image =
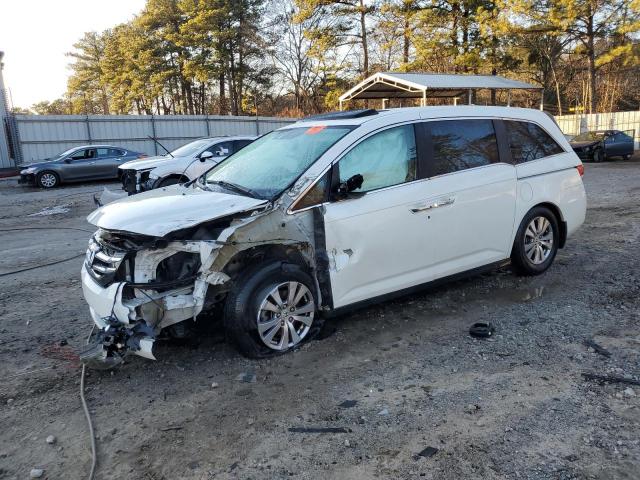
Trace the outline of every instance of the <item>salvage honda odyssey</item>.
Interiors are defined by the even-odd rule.
[[[152,344],[162,331],[178,337],[203,318],[202,312],[219,312],[228,337],[244,356],[260,358],[288,351],[313,338],[326,315],[412,291],[435,282],[511,262],[517,274],[538,275],[550,268],[558,250],[585,220],[586,196],[582,181],[583,166],[553,119],[540,111],[502,107],[456,106],[352,111],[311,117],[267,134],[231,156],[195,181],[142,193],[97,209],[87,219],[99,228],[90,241],[82,273],[83,292],[98,331],[82,359],[112,366],[130,352],[153,359]]]

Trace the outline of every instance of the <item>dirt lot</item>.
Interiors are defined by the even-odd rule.
[[[430,479],[637,479],[640,475],[640,387],[623,384],[601,384],[581,378],[583,372],[640,378],[639,286],[640,250],[640,162],[588,165],[585,180],[590,202],[586,225],[570,240],[549,272],[536,278],[517,278],[507,269],[370,308],[329,322],[324,337],[295,352],[269,361],[248,361],[231,349],[215,327],[196,345],[160,344],[156,362],[134,357],[116,371],[91,373],[87,380],[87,397],[95,422],[99,456],[98,479],[129,479],[292,478],[317,479],[421,478]],[[60,264],[0,278],[0,479],[28,478],[32,467],[45,469],[43,478],[82,479],[90,467],[89,438],[78,395],[80,372],[73,353],[82,346],[90,324],[79,281],[81,257]],[[84,217],[92,210],[91,193],[102,189],[101,183],[46,191],[18,187],[13,180],[0,180],[0,273],[83,254],[91,229]],[[473,321],[493,321],[497,335],[490,341],[475,340],[466,333]],[[596,352],[583,343],[589,338],[610,352],[610,357]],[[290,431],[299,427],[344,429],[325,433]],[[57,437],[53,445],[44,440],[50,435]]]

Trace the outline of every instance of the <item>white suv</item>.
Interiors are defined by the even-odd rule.
[[[256,136],[236,136],[232,137],[219,137],[203,138],[192,141],[165,155],[130,161],[119,166],[119,176],[123,185],[123,190],[130,194],[190,181],[196,178],[232,154],[255,140]]]
[[[228,336],[245,356],[264,357],[294,348],[317,333],[325,315],[394,296],[464,273],[511,262],[518,273],[535,276],[550,267],[558,250],[584,221],[586,206],[582,164],[552,119],[540,111],[513,108],[462,106],[345,112],[309,118],[267,134],[219,164],[193,184],[148,192],[101,207],[87,219],[100,228],[91,240],[82,274],[84,295],[100,331],[93,346],[82,358],[116,363],[128,352],[152,358],[151,345],[161,329],[180,336],[202,311],[221,311]]]

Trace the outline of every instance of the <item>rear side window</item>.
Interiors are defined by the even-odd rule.
[[[537,125],[531,122],[511,121],[504,121],[508,142],[512,157],[514,163],[518,164],[561,153],[564,151],[550,135]]]
[[[429,122],[426,125],[430,132],[433,151],[432,157],[429,161],[428,177],[435,176],[487,165],[499,162],[498,146],[493,122],[488,119],[479,119],[477,120],[453,120]]]
[[[233,145],[233,141],[224,142],[215,144],[207,149],[206,151],[213,153],[214,157],[226,157],[232,153]]]

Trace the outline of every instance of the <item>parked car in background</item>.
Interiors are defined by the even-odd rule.
[[[77,182],[89,180],[117,179],[119,175],[118,167],[122,164],[134,159],[140,159],[146,157],[145,153],[137,152],[121,147],[109,145],[91,145],[87,146],[74,147],[55,156],[39,162],[21,166],[19,183],[33,184],[43,188],[52,188],[66,182]]]
[[[129,162],[120,166],[123,188],[127,193],[132,194],[193,180],[217,164],[228,156],[254,141],[256,136],[230,136],[228,137],[218,137],[204,138],[193,141],[165,155]]]
[[[634,143],[633,136],[626,132],[615,130],[605,130],[601,131],[585,132],[574,137],[570,142],[573,149],[581,159],[596,162],[600,162],[608,159],[612,157],[620,157],[626,161],[633,155],[634,149]]]
[[[263,136],[187,185],[176,185],[116,201],[93,212],[87,219],[98,228],[90,241],[82,274],[83,291],[98,332],[91,347],[80,356],[84,360],[117,364],[127,353],[153,358],[152,344],[163,329],[176,336],[183,335],[204,310],[222,317],[227,336],[246,357],[263,358],[294,349],[320,331],[325,315],[406,293],[436,282],[510,263],[522,275],[540,275],[551,266],[558,251],[585,220],[586,196],[582,181],[583,166],[554,121],[541,111],[508,107],[447,106],[342,112],[306,119]]]

